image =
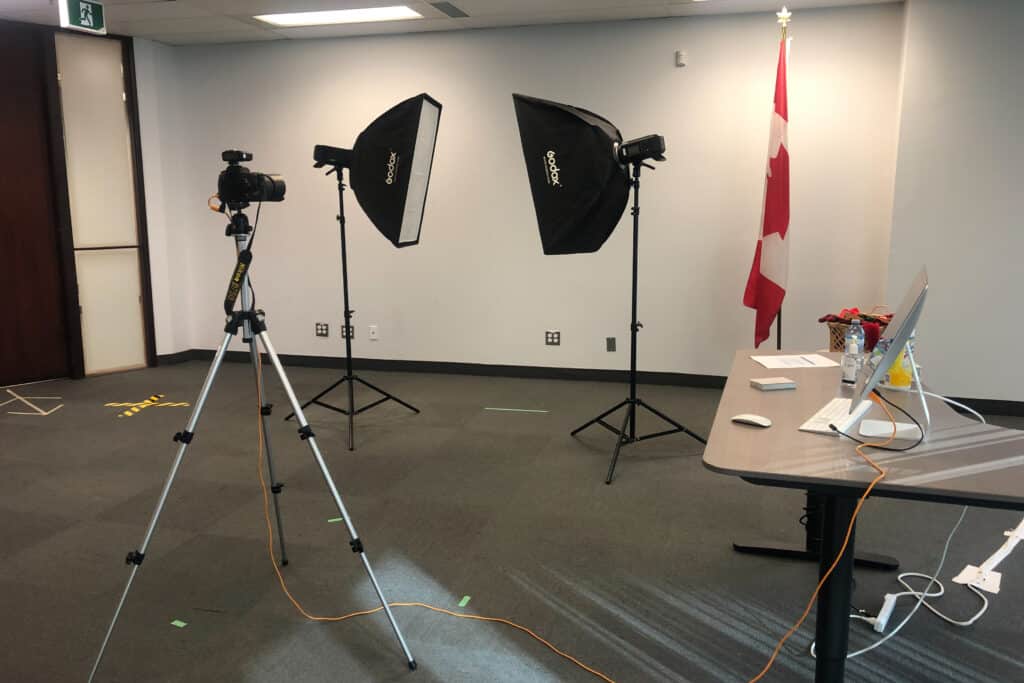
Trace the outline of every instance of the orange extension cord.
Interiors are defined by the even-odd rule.
[[[262,428],[258,428],[258,470],[263,499],[264,514],[267,531],[268,551],[270,559],[282,591],[298,612],[311,621],[324,622],[337,622],[360,616],[373,614],[384,610],[382,606],[338,616],[318,616],[308,613],[289,590],[279,567],[273,546],[273,531],[270,513],[268,489],[263,471],[264,444]],[[482,616],[459,613],[420,602],[389,602],[389,607],[417,607],[459,618],[504,624],[527,634],[558,655],[607,683],[616,683],[613,679],[583,663],[571,655],[559,649],[530,629],[503,618]],[[257,354],[259,370],[262,374],[262,354]],[[262,395],[258,388],[257,396],[259,407],[262,407]]]
[[[896,436],[896,419],[886,404],[877,400],[872,394],[871,399],[881,406],[893,424],[893,430],[891,435],[885,442],[875,443],[866,443],[858,445],[855,450],[868,464],[878,472],[877,476],[872,480],[860,498],[855,508],[841,547],[832,564],[821,578],[801,616],[779,641],[764,668],[748,682],[755,683],[763,678],[770,670],[786,641],[798,631],[808,616],[822,588],[833,572],[846,551],[856,520],[865,501],[873,489],[886,475],[886,471],[877,465],[862,449],[869,447],[885,447],[892,443]]]

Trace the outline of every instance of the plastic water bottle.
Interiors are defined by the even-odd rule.
[[[859,319],[854,317],[849,326],[845,338],[845,344],[844,353],[841,364],[842,372],[842,381],[846,383],[855,383],[860,369],[864,351],[865,335]]]

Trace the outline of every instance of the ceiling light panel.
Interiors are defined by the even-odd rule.
[[[315,26],[354,23],[378,22],[417,19],[422,19],[422,14],[406,6],[389,6],[383,7],[289,13],[269,14],[254,16],[255,19],[280,27]]]

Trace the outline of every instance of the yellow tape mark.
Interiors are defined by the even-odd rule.
[[[161,394],[154,394],[144,401],[138,402],[112,402],[104,404],[105,407],[120,407],[129,409],[120,413],[117,417],[129,417],[134,415],[149,407],[188,407],[190,404],[186,402],[160,402],[165,395]]]

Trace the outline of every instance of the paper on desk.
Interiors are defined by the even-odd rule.
[[[771,369],[794,368],[822,368],[835,367],[840,364],[826,357],[819,354],[804,354],[798,355],[750,356],[752,359],[763,366]]]

